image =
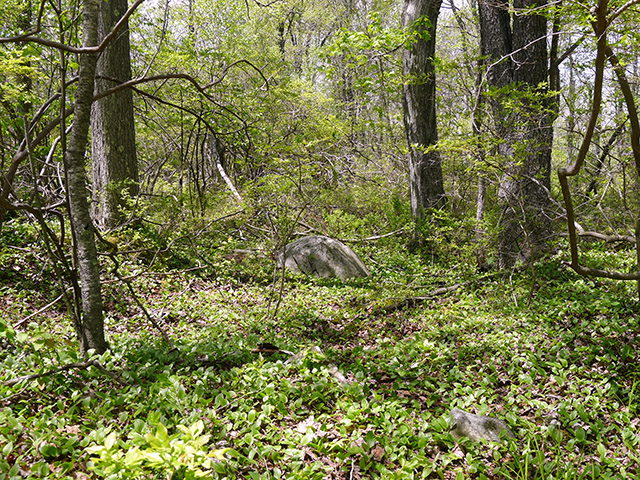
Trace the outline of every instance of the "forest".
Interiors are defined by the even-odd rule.
[[[0,478],[104,479],[640,479],[640,121],[637,104],[640,91],[640,0],[178,0],[0,0]]]

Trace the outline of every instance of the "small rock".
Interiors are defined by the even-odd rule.
[[[454,408],[450,414],[450,430],[452,435],[456,438],[466,437],[473,441],[486,440],[496,442],[501,442],[503,437],[516,438],[504,421],[496,418],[473,414]]]
[[[328,370],[328,371],[337,382],[342,386],[349,384],[349,382],[346,378],[340,371],[336,365],[330,364]]]

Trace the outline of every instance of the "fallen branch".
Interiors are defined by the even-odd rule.
[[[124,276],[111,280],[106,280],[102,281],[103,284],[114,283],[120,281],[127,281],[136,279],[142,277],[156,277],[177,276],[181,275],[185,273],[202,270],[208,268],[207,266],[197,266],[178,271],[160,272],[143,272],[124,277]],[[110,254],[106,253],[99,253],[102,255],[110,256]]]
[[[398,300],[390,304],[385,305],[372,308],[369,314],[376,315],[389,313],[403,308],[416,306],[433,299],[444,294],[455,291],[474,282],[470,281],[450,286],[439,288],[431,292],[430,295],[409,297],[404,299]]]
[[[62,294],[61,294],[54,300],[37,311],[33,313],[22,319],[15,324],[15,327],[19,327],[21,326],[31,319],[40,314],[44,312],[50,308],[54,305],[64,297],[64,293]]]
[[[385,234],[368,237],[360,239],[338,239],[344,243],[356,243],[372,241],[390,237],[396,235],[406,232],[404,227],[402,228]]]
[[[250,353],[269,353],[267,354],[281,353],[292,356],[296,355],[293,352],[281,349],[275,345],[267,342],[263,343],[259,343],[256,348],[252,349]]]
[[[593,231],[585,231],[579,223],[575,222],[578,237],[589,237],[601,240],[607,243],[623,242],[627,242],[631,243],[635,245],[636,241],[635,236],[629,235],[608,235]]]
[[[110,371],[103,366],[96,360],[89,360],[87,361],[67,364],[57,368],[42,373],[26,375],[5,381],[1,384],[5,386],[13,386],[23,382],[45,377],[65,371],[77,369],[86,369],[91,366],[92,366],[109,376],[122,385],[128,384],[122,380],[118,375]]]

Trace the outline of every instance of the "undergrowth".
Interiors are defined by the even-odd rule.
[[[118,282],[105,282],[106,321],[111,350],[95,360],[101,365],[53,371],[63,365],[80,361],[65,308],[55,305],[17,328],[19,321],[48,302],[58,287],[49,267],[34,254],[23,255],[38,239],[26,231],[5,238],[0,248],[2,305],[0,334],[0,478],[88,478],[407,479],[411,478],[572,479],[638,478],[640,368],[638,364],[640,321],[633,285],[581,278],[563,265],[560,254],[528,269],[478,275],[465,261],[435,261],[431,255],[407,254],[397,239],[353,245],[373,271],[370,278],[343,283],[274,272],[271,257],[260,251],[234,256],[238,241],[213,238],[189,261],[189,242],[164,242],[169,261],[146,256],[123,264],[128,274],[143,273],[133,281],[144,302],[175,344],[167,345]],[[456,441],[449,432],[448,415],[453,407],[505,419],[517,437],[502,444]],[[458,282],[461,286],[413,306],[385,308],[407,297],[424,295]],[[626,263],[628,252],[598,248],[589,253],[593,261]],[[265,341],[278,346],[281,353],[253,352]],[[43,376],[8,386],[6,382],[21,376],[46,372]],[[159,276],[144,269],[154,260]]]

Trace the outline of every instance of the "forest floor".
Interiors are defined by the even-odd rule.
[[[354,246],[373,270],[370,278],[343,282],[273,272],[273,262],[265,256],[235,256],[222,246],[208,257],[205,269],[182,272],[196,263],[151,273],[140,259],[122,263],[145,309],[105,270],[106,329],[112,350],[87,362],[78,357],[74,335],[62,301],[19,324],[62,293],[43,256],[21,236],[4,236],[0,253],[0,478],[87,478],[408,479],[412,478],[563,479],[640,478],[639,390],[639,308],[634,285],[581,278],[562,264],[562,254],[531,267],[501,274],[475,274],[470,266],[410,255],[392,241]],[[448,416],[453,407],[506,420],[517,438],[500,443],[476,443],[451,437]],[[624,264],[632,254],[597,248],[589,258],[598,263],[613,258]],[[9,385],[15,378],[32,374],[44,375]]]

